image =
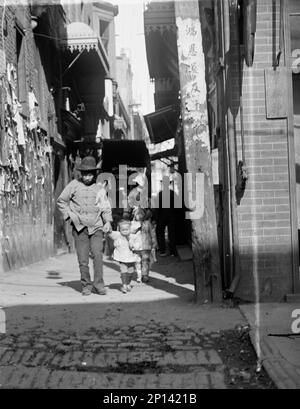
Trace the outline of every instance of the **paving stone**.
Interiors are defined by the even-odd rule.
[[[165,344],[172,347],[175,346],[182,346],[183,344],[183,342],[181,341],[173,341],[175,340],[171,341],[165,342]]]
[[[51,363],[50,361],[50,365],[56,367],[54,366],[59,366],[61,361],[63,357],[63,354],[58,353],[54,353],[56,354],[52,357]]]
[[[209,363],[203,351],[194,352],[180,351],[174,352],[176,353],[171,352],[167,353],[159,360],[158,365],[160,366],[173,364],[172,365],[180,365],[184,366],[189,365],[206,365]]]
[[[63,340],[62,343],[62,344],[68,346],[73,346],[73,345],[77,346],[81,346],[82,344],[83,343],[79,340],[71,339],[67,340]]]
[[[82,351],[72,351],[72,358],[71,356],[72,361],[76,363],[77,364],[82,362],[82,360],[84,352]]]
[[[5,338],[1,340],[1,346],[13,346],[15,344],[15,340],[11,338]]]
[[[23,349],[27,348],[30,348],[31,346],[29,342],[18,342],[17,347],[20,348],[25,348]]]
[[[38,338],[39,343],[43,344],[47,344],[50,340],[49,338],[41,337]]]
[[[0,362],[2,358],[2,356],[4,356],[4,355],[8,349],[7,347],[0,347]]]
[[[18,338],[18,342],[24,342],[22,341],[27,342],[28,342],[30,338],[31,337],[27,334],[21,334],[23,335],[19,335]]]
[[[31,365],[36,366],[40,365],[45,359],[47,354],[46,353],[45,351],[39,351],[41,352],[37,352],[34,357],[33,357],[31,361]]]
[[[72,387],[78,389],[78,388],[82,388],[84,374],[82,373],[76,372],[72,372],[72,375],[70,380],[71,382]]]
[[[85,363],[86,366],[92,366],[93,364],[93,360],[94,354],[93,354],[89,352],[85,352],[82,359],[82,363]]]
[[[0,384],[1,388],[5,388],[7,383],[9,382],[15,370],[15,368],[11,366],[9,368],[8,366],[6,367],[1,366],[0,369]]]
[[[46,344],[40,343],[36,343],[38,344],[34,344],[33,348],[36,349],[42,349],[44,350],[48,348]]]
[[[136,331],[143,331],[148,327],[141,325],[137,325],[132,328]]]
[[[211,386],[215,389],[226,389],[226,383],[225,385],[224,375],[223,373],[215,372],[214,373],[210,373],[209,376],[211,380]]]
[[[50,389],[58,389],[60,385],[61,380],[63,375],[63,371],[51,371],[47,382],[47,386],[44,387]]]
[[[79,339],[83,341],[87,341],[90,340],[91,337],[87,335],[82,335],[78,337]]]
[[[82,368],[97,367],[101,368],[110,367],[116,367],[121,364],[127,364],[154,363],[160,367],[171,365],[181,366],[210,365],[208,364],[218,365],[222,364],[220,357],[212,352],[207,355],[203,350],[199,351],[178,351],[174,352],[152,351],[147,351],[101,352],[94,354],[88,353],[84,353],[80,351],[70,351],[64,354],[56,354],[54,355],[50,352],[38,351],[34,356],[34,351],[26,351],[22,357],[23,350],[19,350],[14,357],[16,363],[20,361],[23,365],[35,366],[51,364],[51,367],[62,368],[72,368],[77,366]],[[6,362],[9,364],[14,355],[10,355]]]
[[[147,348],[148,346],[148,344],[144,344],[136,342],[123,342],[117,345],[120,347],[127,348]]]
[[[42,367],[36,370],[34,378],[32,382],[35,388],[43,389],[47,387],[51,372],[47,369]]]
[[[174,350],[185,351],[196,351],[203,350],[203,348],[202,346],[194,345],[176,345],[172,346],[173,351]]]
[[[58,341],[51,340],[50,339],[47,343],[48,348],[53,349],[55,349],[57,347],[58,343]]]
[[[12,365],[18,364],[22,359],[22,357],[24,354],[24,349],[19,349],[14,352],[14,353],[11,357],[9,361],[9,364]]]
[[[216,339],[221,337],[221,334],[217,333],[212,333],[211,335],[210,333],[210,338]]]
[[[35,378],[42,379],[38,376],[37,378],[37,373],[39,372],[38,368],[30,368],[30,370],[27,370],[27,368],[22,369],[24,370],[21,369],[22,373],[22,377],[21,377],[18,385],[17,386],[18,388],[23,389],[31,389],[34,383]],[[43,385],[45,384],[43,381]],[[15,370],[19,370],[19,367],[18,369]]]
[[[66,367],[70,366],[72,361],[73,361],[72,358],[72,352],[67,352],[67,353],[63,355],[59,363],[59,366],[62,367]]]
[[[92,374],[85,373],[82,377],[82,381],[83,389],[91,389],[96,387],[96,379],[94,375]]]
[[[10,349],[11,350],[7,350],[4,354],[1,359],[1,365],[5,365],[9,363],[12,356],[13,356],[14,352],[14,351]]]
[[[104,367],[106,366],[106,362],[105,355],[104,353],[99,353],[95,356],[94,361],[94,365],[98,367]]]
[[[206,351],[206,353],[208,356],[209,363],[212,364],[217,365],[222,364],[222,361],[219,355],[215,350],[211,349],[211,350]]]
[[[56,351],[61,352],[65,352],[69,351],[70,347],[65,345],[62,345],[58,344],[55,349]]]
[[[23,365],[30,364],[35,354],[35,352],[34,351],[30,349],[25,351],[23,356],[22,357],[22,363]]]
[[[6,384],[4,380],[4,386],[7,386],[7,388],[19,388],[19,386],[22,382],[22,380],[27,372],[29,375],[30,376],[31,371],[27,368],[15,368]]]
[[[185,334],[177,335],[173,334],[175,335],[165,337],[163,338],[169,341],[174,341],[172,340],[176,341],[189,340],[191,339],[193,335],[189,334]]]
[[[199,389],[208,389],[210,385],[209,384],[209,377],[208,379],[209,374],[207,373],[195,373],[194,376],[192,384],[186,389],[192,388]]]

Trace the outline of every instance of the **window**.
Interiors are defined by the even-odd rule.
[[[109,35],[109,21],[107,21],[99,19],[99,31],[100,37],[104,46],[107,52],[108,47]]]

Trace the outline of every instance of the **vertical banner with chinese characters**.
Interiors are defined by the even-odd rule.
[[[216,218],[212,174],[208,121],[205,74],[205,60],[202,45],[202,37],[200,21],[199,2],[195,0],[176,0],[175,5],[175,13],[177,29],[177,39],[182,118],[187,167],[188,173],[192,175],[186,188],[190,202],[196,203],[187,216],[192,220],[192,236],[194,260],[194,276],[196,296],[197,301],[203,302],[212,301],[220,301],[221,295],[219,259]],[[201,186],[200,190],[197,185]]]

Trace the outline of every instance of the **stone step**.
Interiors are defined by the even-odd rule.
[[[54,352],[29,349],[18,349],[14,351],[8,348],[4,353],[2,352],[0,359],[0,365],[5,366],[14,365],[37,366],[48,366],[57,369],[64,369],[89,370],[93,370],[109,368],[117,368],[123,365],[127,366],[127,370],[129,370],[128,366],[141,365],[140,370],[147,369],[147,365],[151,369],[162,370],[162,367],[171,366],[177,367],[198,366],[222,366],[223,364],[220,357],[216,351],[212,349],[204,350],[187,350],[171,352],[159,351],[128,351],[98,352],[74,350],[58,353]]]
[[[221,389],[225,389],[224,375],[219,372],[204,372],[182,373],[171,374],[167,373],[151,374],[127,374],[114,372],[110,373],[96,373],[72,371],[52,370],[44,367],[40,368],[31,368],[23,366],[13,367],[2,367],[0,373],[0,388],[8,388],[33,389],[37,388],[46,389],[144,389],[208,389],[212,388]]]

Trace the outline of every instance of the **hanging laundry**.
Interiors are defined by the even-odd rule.
[[[14,69],[12,64],[10,63],[8,63],[7,66],[7,79],[9,83],[11,83],[13,79],[13,69]]]
[[[30,130],[31,130],[37,127],[39,118],[38,105],[39,105],[37,100],[33,91],[30,91],[28,95],[29,101],[29,122],[28,126]]]
[[[11,191],[11,182],[10,175],[6,174],[5,176],[4,191],[8,193],[12,192]]]
[[[10,89],[7,89],[9,88],[5,86],[4,88],[5,92],[5,96],[6,104],[8,104],[10,107],[12,104],[12,98],[11,94]]]
[[[1,151],[2,157],[2,166],[8,166],[9,164],[9,159],[10,143],[9,143],[11,138],[13,137],[13,134],[10,128],[8,128],[7,127],[6,132],[3,132],[2,149],[2,153]]]
[[[12,90],[11,93],[12,102],[12,106],[11,107],[13,116],[15,116],[17,112],[18,112],[22,109],[22,105],[19,102],[16,94],[14,90]]]
[[[3,170],[1,170],[0,173],[0,193],[3,193],[4,192],[5,176],[3,172]]]
[[[15,121],[17,125],[17,129],[18,145],[25,145],[25,138],[23,125],[23,121],[21,117],[19,112],[18,111],[14,117],[14,121]]]
[[[19,170],[19,166],[15,157],[13,157],[11,161],[12,167],[15,172],[18,172]]]

